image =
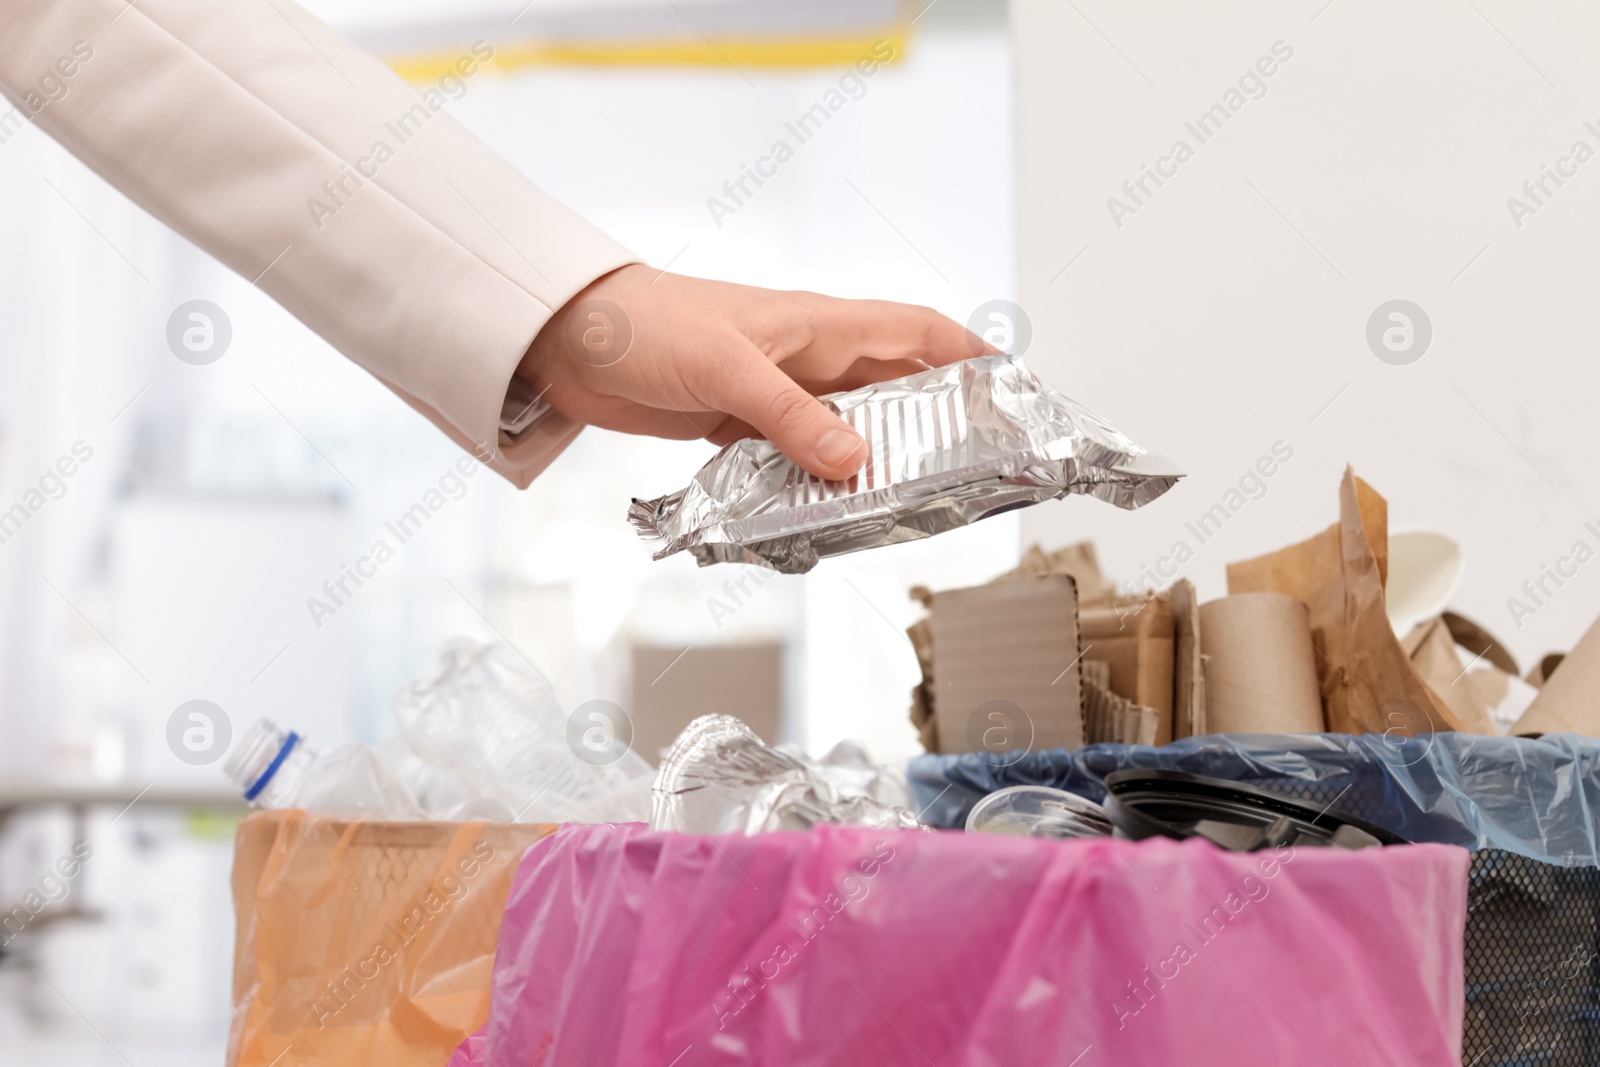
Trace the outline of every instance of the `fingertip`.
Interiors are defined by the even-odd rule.
[[[842,424],[823,433],[813,445],[810,462],[801,462],[802,466],[812,473],[831,480],[841,480],[849,477],[860,470],[866,459],[868,450],[866,443],[855,431]]]

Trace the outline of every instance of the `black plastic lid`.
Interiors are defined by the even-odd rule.
[[[1337,811],[1319,808],[1269,791],[1220,779],[1174,771],[1128,769],[1106,775],[1106,811],[1120,832],[1135,840],[1158,836],[1180,839],[1200,836],[1225,849],[1248,852],[1285,845],[1303,845],[1354,848],[1408,843],[1394,833]]]

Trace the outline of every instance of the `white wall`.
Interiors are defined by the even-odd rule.
[[[1035,329],[1031,361],[1042,374],[1152,450],[1176,457],[1191,476],[1145,512],[1128,514],[1079,500],[1024,513],[1024,537],[1054,542],[1094,536],[1114,576],[1131,579],[1184,537],[1198,553],[1184,570],[1206,598],[1224,593],[1224,564],[1301,539],[1335,519],[1339,473],[1347,462],[1389,498],[1391,526],[1435,525],[1464,542],[1468,567],[1456,606],[1501,636],[1524,663],[1547,650],[1569,647],[1600,608],[1600,561],[1587,564],[1533,615],[1514,622],[1506,601],[1581,538],[1600,548],[1583,523],[1600,518],[1593,409],[1600,380],[1592,328],[1600,215],[1600,158],[1587,163],[1518,228],[1506,200],[1581,139],[1600,152],[1600,92],[1600,11],[1571,3],[1524,8],[1499,0],[1389,4],[1359,0],[1173,6],[1099,0],[1012,0],[1018,89],[1019,293]],[[1418,303],[1433,322],[1432,347],[1411,366],[1381,363],[1364,340],[1368,315],[1394,297]],[[1200,546],[1183,525],[1215,503],[1278,440],[1294,455],[1209,543]],[[1204,145],[1185,128],[1279,40],[1294,54]],[[1117,226],[1106,201],[1182,137],[1196,153]]]

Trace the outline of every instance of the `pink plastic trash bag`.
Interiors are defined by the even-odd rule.
[[[675,1067],[871,1065],[1196,1065],[1281,1067],[1296,1064],[1426,1067],[1459,1064],[1463,1006],[1462,952],[1468,854],[1448,845],[1226,853],[1202,841],[1058,841],[833,827],[741,838],[653,833],[640,826],[570,826],[528,849],[513,884],[500,933],[488,1024],[458,1051],[451,1067]]]

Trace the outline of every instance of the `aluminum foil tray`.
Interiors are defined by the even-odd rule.
[[[702,566],[725,561],[758,564],[786,573],[805,573],[823,557],[924,538],[1011,510],[1072,494],[1090,495],[1124,508],[1137,508],[1167,491],[1182,475],[1064,395],[1042,384],[1016,355],[984,356],[824,398],[869,443],[870,455],[862,470],[846,481],[824,481],[804,471],[765,440],[746,439],[724,447],[698,473],[687,488],[664,497],[634,501],[628,516],[640,535],[660,543],[655,559],[689,550]]]

